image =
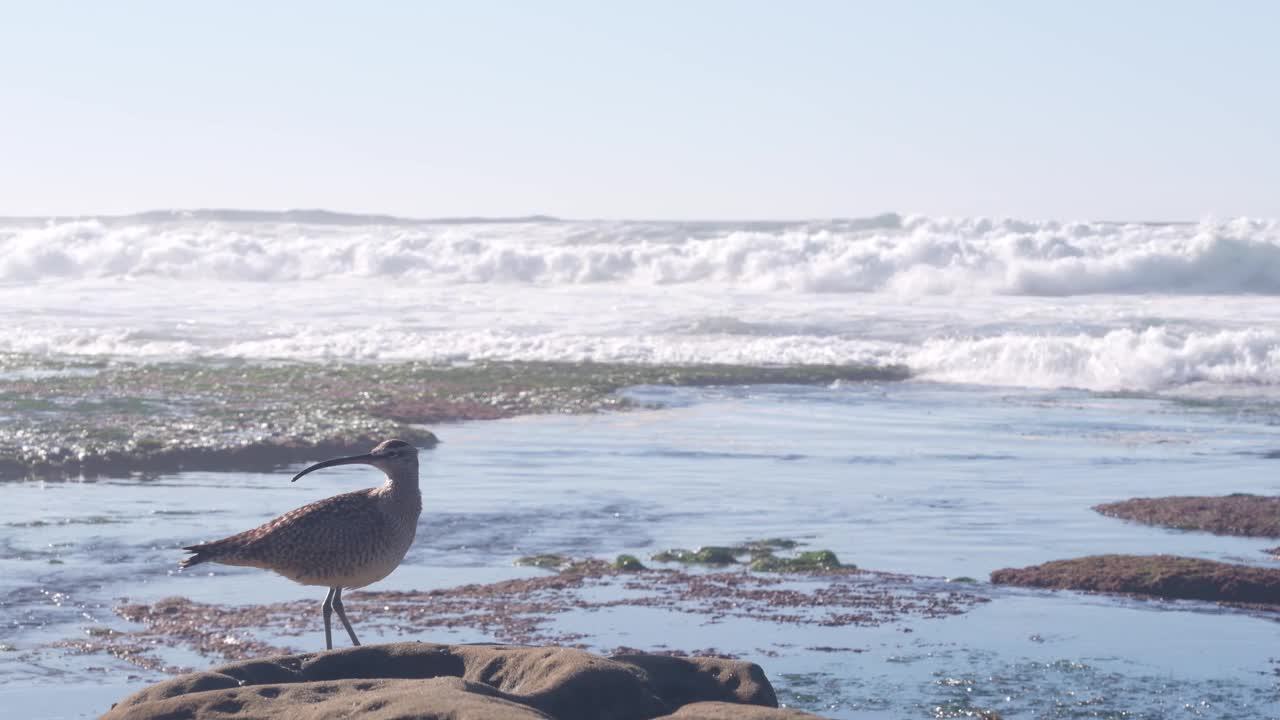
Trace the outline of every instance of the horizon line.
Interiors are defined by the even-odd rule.
[[[754,218],[707,218],[565,217],[542,213],[515,215],[472,215],[417,217],[387,213],[336,211],[323,208],[290,208],[282,210],[267,209],[206,207],[195,208],[152,209],[143,211],[122,213],[63,213],[20,215],[0,215],[0,222],[70,221],[93,220],[112,222],[132,221],[151,222],[198,220],[233,222],[292,222],[300,224],[360,225],[375,224],[411,225],[418,224],[511,224],[535,222],[635,222],[713,224],[782,224],[814,222],[885,220],[919,215],[940,218],[1049,221],[1054,222],[1090,222],[1108,224],[1172,225],[1195,225],[1204,220],[1144,220],[1027,218],[1011,215],[930,215],[926,213],[903,213],[891,211],[867,215]]]

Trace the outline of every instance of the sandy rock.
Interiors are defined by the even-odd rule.
[[[663,716],[656,720],[796,720],[813,719],[814,715],[795,710],[743,705],[725,702],[695,702],[682,707],[674,713]]]
[[[123,700],[104,716],[104,720],[239,718],[323,718],[356,714],[372,718],[399,718],[603,720],[639,720],[669,716],[686,720],[730,718],[757,720],[814,717],[803,713],[777,710],[774,691],[758,665],[719,658],[677,658],[639,654],[606,658],[570,648],[491,645],[442,645],[423,643],[398,643],[240,662],[158,683]]]
[[[128,706],[122,703],[104,717],[163,719],[188,718],[277,718],[292,720],[315,720],[356,715],[371,718],[501,718],[505,720],[547,720],[548,716],[528,706],[504,699],[489,687],[452,677],[420,680],[351,680],[258,685],[190,693]]]
[[[776,707],[777,700],[772,687],[761,668],[757,664],[711,657],[686,658],[647,654],[613,655],[612,660],[638,667],[645,671],[655,692],[669,704],[676,707],[699,701],[715,701]]]

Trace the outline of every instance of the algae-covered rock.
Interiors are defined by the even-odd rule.
[[[586,558],[588,559],[573,560],[566,566],[559,571],[566,575],[584,575],[595,576],[607,574],[618,570],[613,564],[606,561],[594,558]]]
[[[675,548],[654,554],[651,559],[657,562],[677,562],[685,564],[695,564],[719,566],[734,564],[738,561],[736,557],[744,552],[727,546],[705,546],[693,551],[680,548]]]
[[[557,554],[537,554],[539,555],[524,556],[515,560],[513,564],[517,566],[521,566],[536,567],[546,569],[558,569],[569,564],[572,560],[565,556]]]
[[[647,569],[638,558],[633,555],[627,554],[622,554],[617,556],[613,564],[614,569],[624,572],[636,572],[643,571]]]
[[[737,546],[735,548],[754,554],[763,553],[770,553],[776,550],[792,550],[802,544],[796,540],[785,538],[764,538],[766,539],[748,541]]]
[[[650,557],[656,562],[672,562],[690,565],[705,565],[719,567],[744,563],[750,570],[761,572],[812,572],[841,570],[848,571],[857,569],[855,565],[841,563],[832,550],[803,551],[792,556],[779,556],[775,554],[775,549],[791,549],[800,545],[796,541],[779,538],[771,538],[764,540],[752,541],[732,546],[706,546],[694,551],[681,548],[674,548],[656,553]]]
[[[1032,587],[1150,595],[1163,598],[1275,604],[1280,604],[1280,570],[1168,555],[1100,555],[1051,562],[1020,569],[1000,569],[991,574],[992,583]]]
[[[751,562],[749,566],[751,570],[765,572],[810,572],[841,569],[856,569],[855,565],[847,565],[840,562],[835,553],[829,550],[804,551],[793,557],[780,557],[770,554],[757,556]]]
[[[1151,525],[1184,530],[1199,530],[1221,535],[1253,537],[1280,537],[1280,497],[1245,494],[1238,493],[1224,496],[1175,496],[1151,498],[1134,498],[1123,501],[1098,505],[1093,508],[1101,514]]]

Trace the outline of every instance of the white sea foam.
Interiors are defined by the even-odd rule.
[[[1183,225],[1052,223],[885,216],[857,221],[734,224],[718,223],[579,222],[300,224],[200,217],[142,222],[101,220],[54,223],[0,223],[0,351],[152,358],[230,357],[311,360],[587,360],[640,363],[862,364],[907,366],[919,377],[942,382],[1113,390],[1167,390],[1205,384],[1239,389],[1280,385],[1280,225],[1273,221],[1239,220]]]
[[[974,339],[931,339],[910,354],[906,362],[925,377],[942,381],[1034,387],[1077,387],[1098,390],[1157,390],[1196,383],[1280,385],[1280,333],[1273,330],[1253,330],[1179,334],[1162,327],[1136,331],[1127,329],[1110,331],[1100,336],[1079,335],[1037,336],[1014,334]]]
[[[556,222],[343,226],[195,221],[123,224],[95,220],[0,227],[0,282],[123,277],[220,281],[293,282],[341,277],[394,278],[418,282],[565,285],[597,283],[668,285],[713,282],[742,288],[817,293],[888,292],[907,295],[964,294],[1059,296],[1106,293],[1280,294],[1280,227],[1276,222],[1244,219],[1188,225],[1029,222],[887,216],[864,221],[751,224],[624,222]]]
[[[497,330],[453,330],[419,331],[381,327],[299,326],[251,338],[235,339],[161,337],[138,329],[67,329],[42,332],[0,333],[0,349],[20,352],[158,358],[210,357],[313,360],[416,360],[436,362],[491,360],[583,360],[630,363],[835,364],[906,365],[922,378],[945,382],[1033,387],[1074,387],[1098,390],[1158,390],[1196,383],[1280,386],[1280,332],[1259,329],[1179,334],[1163,328],[1113,330],[1100,335],[1033,335],[1009,333],[985,337],[928,338],[919,344],[826,335],[763,336],[752,334],[629,335]]]

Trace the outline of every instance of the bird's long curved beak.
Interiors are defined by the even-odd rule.
[[[294,482],[303,476],[317,470],[340,465],[355,464],[373,464],[375,459],[372,453],[366,453],[358,455],[336,458],[323,461],[312,465],[299,472],[292,478],[291,482]]]

